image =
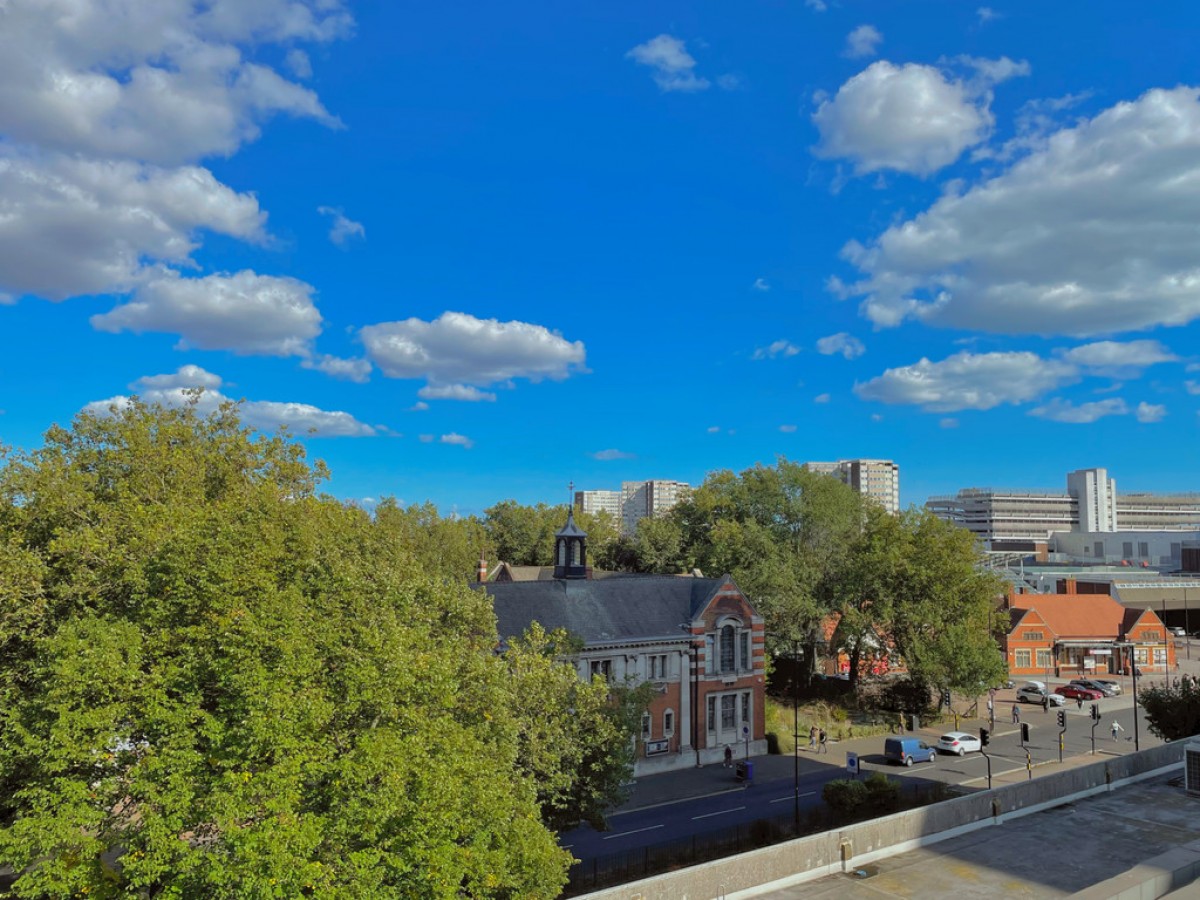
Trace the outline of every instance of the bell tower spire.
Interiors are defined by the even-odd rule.
[[[573,503],[568,506],[568,515],[566,523],[555,535],[555,554],[554,579],[578,579],[587,578],[586,545],[586,534],[573,520]],[[572,493],[573,502],[573,483],[569,487]]]

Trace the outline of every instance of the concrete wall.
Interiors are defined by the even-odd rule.
[[[590,900],[706,900],[717,896],[737,900],[833,874],[883,858],[1118,787],[1122,784],[1154,776],[1183,763],[1184,740],[1132,754],[969,795],[826,832],[585,895]]]

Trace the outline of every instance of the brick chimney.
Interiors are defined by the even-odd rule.
[[[486,583],[488,576],[487,564],[484,552],[481,550],[480,558],[478,563],[477,576],[478,583]]]

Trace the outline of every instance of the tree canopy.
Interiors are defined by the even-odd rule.
[[[0,861],[18,872],[15,896],[392,897],[553,897],[560,891],[570,859],[541,820],[544,808],[591,789],[576,757],[538,758],[530,718],[538,715],[548,735],[575,726],[565,702],[582,703],[588,728],[613,721],[584,685],[569,691],[562,667],[525,665],[535,648],[507,660],[495,655],[495,625],[487,596],[445,576],[478,550],[404,538],[414,516],[437,532],[427,513],[384,506],[378,519],[317,494],[325,470],[285,437],[256,437],[241,426],[233,406],[203,418],[191,407],[163,409],[135,402],[108,415],[81,414],[70,428],[52,428],[40,450],[12,455],[0,471]],[[603,795],[612,766],[594,779]],[[620,734],[618,721],[599,740]]]

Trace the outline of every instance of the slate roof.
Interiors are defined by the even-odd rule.
[[[578,527],[573,518],[573,508],[568,510],[568,519],[564,526],[556,533],[556,537],[586,537],[586,533]]]
[[[719,579],[645,575],[615,575],[601,580],[579,579],[484,584],[480,586],[493,598],[499,635],[503,641],[519,636],[533,620],[547,629],[563,628],[580,637],[589,645],[643,640],[668,639],[688,640],[689,633],[679,626],[691,622],[729,577]]]

